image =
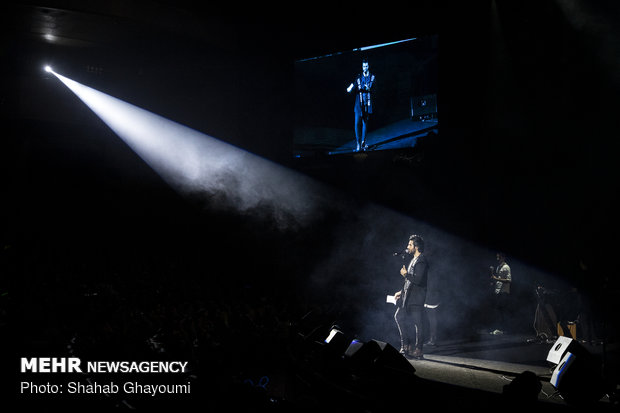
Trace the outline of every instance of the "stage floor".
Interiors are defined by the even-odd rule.
[[[522,335],[504,335],[496,336],[480,333],[476,339],[445,341],[434,347],[426,346],[423,360],[409,360],[416,370],[416,375],[423,379],[474,390],[501,394],[506,386],[518,375],[526,371],[532,371],[541,382],[542,388],[538,396],[539,402],[548,403],[554,407],[570,407],[550,382],[555,365],[545,360],[554,343],[535,344],[527,342],[530,337]],[[618,345],[596,346],[584,344],[583,347],[593,354],[602,356],[605,350],[605,358],[610,375],[616,376]],[[611,407],[609,396],[603,396],[597,406],[604,410]]]
[[[369,132],[367,135],[366,151],[385,150],[391,149],[410,148],[415,146],[418,138],[425,136],[432,132],[438,133],[438,120],[418,121],[414,121],[406,119]],[[329,155],[356,152],[356,141],[354,139],[335,149],[329,151]]]
[[[413,148],[416,144],[418,139],[431,133],[437,134],[439,125],[437,118],[423,121],[407,119],[403,119],[382,127],[369,130],[366,141],[366,152],[407,148]],[[347,130],[328,128],[308,128],[302,133],[297,134],[294,143],[294,156],[298,158],[312,157],[320,154],[325,155],[331,155],[348,154],[356,152],[356,141],[353,129]]]

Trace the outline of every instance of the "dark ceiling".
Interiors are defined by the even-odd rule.
[[[417,2],[404,7],[388,3],[329,6],[319,3],[214,7],[195,1],[88,1],[9,2],[2,15],[2,116],[8,129],[3,160],[11,188],[30,184],[40,171],[21,174],[54,149],[77,162],[80,155],[101,156],[99,149],[80,142],[72,155],[41,139],[42,130],[79,141],[87,124],[98,135],[106,135],[105,128],[41,68],[49,63],[60,73],[179,122],[285,164],[291,164],[290,93],[294,60],[376,43],[429,34],[440,35],[440,65],[441,139],[425,148],[425,169],[407,171],[425,179],[442,208],[417,209],[425,218],[481,241],[498,245],[550,268],[581,253],[599,257],[600,238],[615,222],[616,171],[618,75],[613,57],[618,55],[620,40],[612,23],[617,20],[616,7],[607,1],[593,7],[570,8],[562,1],[492,1],[447,7],[441,2]],[[408,213],[414,207],[402,204],[401,187],[387,194],[377,175],[403,172],[400,166],[394,170],[365,170],[373,179],[367,188],[353,188],[354,193],[373,198],[373,190],[383,187],[380,200]],[[342,166],[335,162],[320,169],[319,177],[342,186]],[[109,156],[129,156],[123,148],[107,146]],[[132,173],[144,180],[153,179],[147,170]],[[392,161],[368,163],[383,168]]]

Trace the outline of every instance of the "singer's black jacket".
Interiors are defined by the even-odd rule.
[[[402,292],[402,307],[408,307],[418,305],[423,306],[425,302],[427,289],[427,283],[429,267],[428,263],[424,254],[421,254],[416,263],[415,263],[405,277],[405,281]]]

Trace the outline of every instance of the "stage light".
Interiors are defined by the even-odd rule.
[[[45,71],[49,73],[53,73],[53,71],[51,67],[52,66],[46,65],[44,68]]]
[[[305,225],[333,203],[334,196],[322,185],[306,176],[217,139],[79,83],[55,72],[51,72],[76,95],[142,159],[173,188],[182,194],[204,199],[217,208],[230,209],[271,219],[280,225]]]

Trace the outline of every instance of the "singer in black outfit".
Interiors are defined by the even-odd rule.
[[[350,93],[354,90],[357,92],[354,107],[354,127],[356,138],[356,151],[366,150],[366,140],[369,118],[373,111],[371,96],[371,90],[375,79],[375,75],[370,73],[368,60],[365,57],[362,62],[362,73],[358,75],[356,79],[350,84],[346,91]]]
[[[403,265],[400,271],[405,280],[402,290],[395,293],[397,308],[394,317],[400,334],[401,344],[400,353],[420,360],[423,356],[423,314],[425,301],[429,266],[423,253],[424,249],[424,241],[420,235],[410,235],[406,253],[412,256],[407,265]]]

